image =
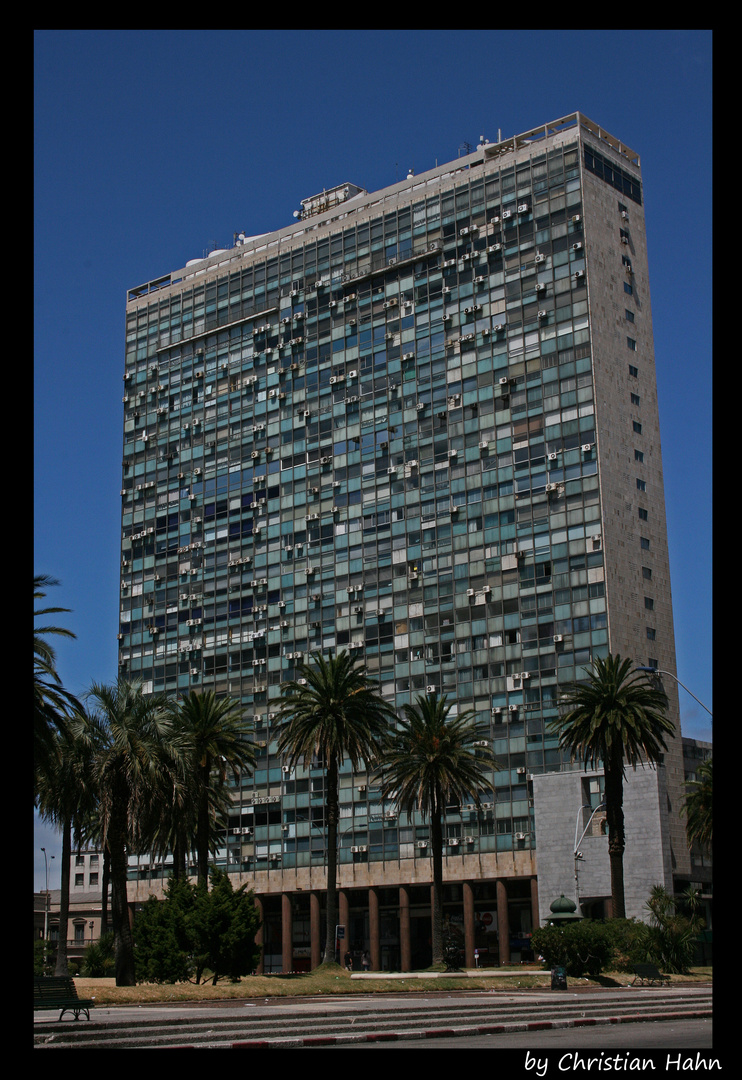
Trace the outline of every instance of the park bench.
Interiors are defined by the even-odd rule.
[[[651,963],[640,963],[634,965],[633,969],[635,977],[630,985],[635,985],[637,981],[641,984],[647,983],[651,985],[655,983],[662,985],[666,983],[669,984],[669,976],[661,973],[655,965]]]
[[[89,1021],[89,1010],[94,1007],[94,1001],[90,999],[79,999],[74,981],[71,977],[55,977],[34,977],[34,1010],[60,1010],[60,1020],[66,1011],[73,1012],[75,1020],[79,1020],[80,1013],[84,1013]]]

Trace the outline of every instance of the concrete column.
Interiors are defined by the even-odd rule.
[[[474,954],[475,942],[475,930],[473,888],[469,882],[464,881],[462,885],[464,932],[465,968],[472,968],[476,967]]]
[[[370,963],[371,970],[377,971],[381,970],[380,940],[380,925],[379,902],[378,892],[376,888],[369,888],[368,893],[369,925],[369,941]]]
[[[496,883],[499,960],[500,965],[510,963],[509,919],[507,891],[503,880],[498,879]]]
[[[287,974],[293,970],[293,926],[292,899],[290,894],[283,893],[281,897],[282,911],[282,971]]]
[[[263,924],[264,920],[264,911],[262,899],[257,894],[254,898],[255,906],[261,922],[260,929],[257,931],[255,940],[260,949],[260,956],[256,968],[256,973],[260,975],[264,974],[264,928]]]
[[[322,961],[323,941],[321,935],[321,912],[320,895],[315,891],[310,892],[310,934],[311,952],[310,963],[312,969],[318,967]]]
[[[345,960],[345,953],[350,950],[351,941],[350,938],[349,913],[349,904],[347,892],[341,889],[338,893],[338,916],[339,924],[345,926],[345,938],[340,940],[337,944],[339,948],[339,963],[344,966]]]
[[[411,960],[410,908],[409,901],[409,893],[406,887],[400,885],[399,890],[399,923],[400,943],[401,971],[411,971]]]
[[[537,877],[534,876],[531,880],[531,913],[532,925],[534,929],[538,928],[540,924],[539,919],[538,886]]]

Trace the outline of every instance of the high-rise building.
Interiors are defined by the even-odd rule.
[[[170,695],[207,687],[238,699],[253,722],[259,764],[234,789],[234,810],[219,861],[254,888],[263,909],[266,971],[318,962],[325,865],[322,770],[288,773],[276,753],[275,711],[281,685],[314,650],[352,650],[398,708],[425,693],[445,694],[486,721],[500,766],[482,808],[451,806],[446,819],[445,911],[467,945],[501,961],[520,956],[555,895],[574,888],[584,910],[599,911],[609,892],[598,873],[589,898],[578,885],[572,839],[600,801],[601,771],[581,776],[560,752],[548,725],[557,716],[560,686],[579,677],[594,657],[616,652],[643,665],[674,671],[674,641],[641,173],[638,154],[578,112],[513,138],[482,145],[456,160],[373,193],[346,183],[303,201],[291,224],[259,237],[236,233],[234,245],[129,291],[127,298],[120,635],[120,671]],[[353,949],[370,949],[373,966],[404,967],[429,962],[431,866],[427,825],[382,802],[371,778],[345,768],[341,775],[340,915]],[[661,768],[628,775],[627,819],[638,823],[626,852],[627,914],[638,915],[651,886],[691,873],[679,810],[683,783],[682,745],[675,739]],[[160,872],[132,863],[131,900],[145,899]],[[594,869],[605,859],[605,837],[592,826]],[[665,687],[680,732],[675,683]]]

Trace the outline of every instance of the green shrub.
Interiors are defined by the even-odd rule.
[[[583,919],[561,926],[552,926],[542,927],[534,931],[532,937],[532,948],[543,957],[548,968],[564,967],[568,976],[577,977],[586,975],[595,977],[608,967],[612,952],[612,941],[604,923]]]
[[[115,965],[114,952],[114,937],[111,932],[101,935],[98,941],[87,946],[83,955],[81,971],[83,975],[93,978],[100,977],[109,977],[113,974]]]
[[[686,974],[693,963],[698,935],[705,925],[704,921],[700,916],[700,907],[698,895],[692,887],[676,899],[661,886],[654,886],[646,905],[650,915],[649,925],[644,927],[642,942],[643,954],[642,958],[653,962],[666,974]],[[684,906],[689,915],[682,914],[677,911],[677,904]]]
[[[225,871],[212,869],[209,888],[169,879],[163,901],[151,896],[133,922],[137,982],[168,983],[192,980],[198,983],[207,970],[214,985],[220,977],[236,980],[254,969],[261,953],[254,940],[260,923],[252,892],[244,885],[235,891]]]

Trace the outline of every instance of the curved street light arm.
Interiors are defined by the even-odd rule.
[[[682,687],[688,694],[712,716],[711,710],[692,693],[672,672],[666,670],[645,666],[638,666],[635,670],[639,672],[647,673],[657,675],[667,675],[674,679],[676,683]]]

